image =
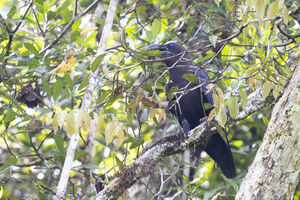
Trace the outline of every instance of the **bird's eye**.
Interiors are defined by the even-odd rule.
[[[171,50],[174,46],[172,43],[168,45],[168,46]]]

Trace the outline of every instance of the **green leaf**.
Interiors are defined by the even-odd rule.
[[[43,6],[44,1],[42,0],[35,0],[34,3],[39,5]]]
[[[153,90],[151,84],[146,83],[142,85],[141,88],[142,88],[149,93],[150,93],[151,96],[153,94]]]
[[[35,56],[40,57],[39,53],[35,47],[33,47],[35,46],[30,43],[25,43],[24,45],[28,51],[29,51],[35,55]]]
[[[18,162],[18,159],[15,157],[11,156],[6,163],[1,166],[1,171],[2,171],[7,168],[13,165]]]
[[[241,104],[243,109],[245,109],[248,103],[247,95],[246,95],[245,91],[241,88],[240,87],[239,92],[241,99]]]
[[[75,154],[74,160],[76,160],[83,156],[87,154],[87,151],[83,150],[77,150]]]
[[[87,163],[89,164],[84,164],[77,167],[79,168],[94,169],[98,169],[98,165],[95,163]]]
[[[84,78],[81,82],[78,88],[78,91],[82,90],[87,84],[89,79],[89,76],[88,75],[85,77]]]
[[[71,42],[76,42],[77,38],[80,38],[80,32],[78,31],[73,31],[71,35],[71,36],[70,42],[73,43]]]
[[[173,3],[177,5],[180,3],[180,0],[172,0]]]
[[[92,73],[93,72],[95,72],[97,68],[98,68],[101,63],[103,59],[106,54],[105,53],[100,55],[93,61],[93,62],[91,66]]]
[[[273,83],[268,80],[264,83],[263,88],[263,90],[262,95],[265,100],[267,97],[268,97],[270,92],[273,87]]]
[[[58,79],[59,80],[56,80],[55,84],[54,82],[52,89],[53,87],[53,99],[56,100],[61,92],[61,88],[62,89],[64,84],[62,80]]]
[[[195,74],[194,74],[189,73],[185,74],[181,77],[188,81],[192,83],[198,83],[199,80],[198,79]]]
[[[64,142],[62,138],[61,134],[56,134],[55,133],[54,138],[57,148],[62,155],[66,154],[65,153],[64,144]]]
[[[161,57],[162,53],[160,50],[146,50],[141,52],[143,53],[143,54],[150,57]]]
[[[2,8],[1,15],[3,18],[3,19],[7,19],[8,17],[9,12],[11,11],[12,7],[8,6],[5,6]]]
[[[233,9],[235,4],[234,0],[225,0],[226,10],[226,12],[229,12],[227,13],[232,12]]]
[[[127,115],[127,119],[129,123],[130,122],[133,120],[135,113],[136,110],[134,106],[132,106],[132,102],[128,102],[128,104],[126,104],[126,110],[125,110]]]
[[[51,90],[50,86],[47,81],[46,81],[44,76],[41,76],[43,89],[46,91],[49,98],[51,97]]]
[[[63,9],[61,13],[61,14],[63,18],[66,23],[70,21],[71,21],[72,17],[72,12],[68,9]]]
[[[237,96],[230,96],[230,98],[228,100],[228,107],[230,115],[233,119],[236,119],[237,118],[239,113],[238,98]]]
[[[16,115],[17,115],[13,110],[9,108],[6,113],[4,119],[3,118],[4,123],[6,123],[10,122],[14,120]]]
[[[98,142],[104,146],[106,146],[106,145],[105,141],[102,140],[98,138],[94,138],[94,140]],[[108,145],[108,147],[109,147],[109,146]]]
[[[144,0],[147,2],[151,4],[155,4],[154,5],[158,3],[160,1],[156,0]]]
[[[195,29],[196,22],[194,20],[193,22],[188,24],[187,31],[187,33],[190,37],[191,32]]]
[[[64,78],[63,78],[66,83],[66,88],[69,88],[71,92],[73,89],[73,87],[76,79],[74,77],[73,81],[70,76],[70,73],[65,73],[64,76]]]
[[[82,63],[81,63],[75,66],[75,71],[83,72],[86,73],[88,66],[89,68],[90,62],[84,62]],[[80,59],[84,59],[82,58],[77,58]]]
[[[7,18],[10,19],[11,19],[16,12],[16,6],[12,6],[8,14],[7,13]]]
[[[143,144],[144,143],[144,139],[140,138],[141,139],[137,139],[133,141],[130,147],[130,149],[133,149]]]
[[[198,63],[209,59],[213,57],[214,55],[215,57],[215,52],[210,52],[212,53],[208,53],[205,57],[200,57],[194,61],[197,65]]]
[[[115,158],[118,166],[120,170],[122,169],[124,165],[122,161],[119,159],[117,155],[115,155]]]
[[[155,18],[153,23],[152,24],[152,29],[153,39],[155,40],[157,36],[160,32],[161,28],[161,24],[160,20],[159,20],[156,18]]]
[[[57,13],[55,14],[62,14],[60,13],[64,10],[68,10],[69,5],[72,3],[72,0],[65,0],[60,7],[57,8],[55,12]]]
[[[48,11],[46,15],[47,17],[47,19],[48,21],[52,19],[56,16],[56,13],[52,11]]]

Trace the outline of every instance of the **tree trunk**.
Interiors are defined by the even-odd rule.
[[[269,124],[262,143],[248,172],[242,183],[239,191],[236,196],[235,200],[256,199],[279,200],[290,199],[293,195],[299,180],[300,166],[300,61],[298,64],[288,85],[285,89],[282,96],[276,104],[275,104]]]

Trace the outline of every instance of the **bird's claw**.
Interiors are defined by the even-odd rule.
[[[204,122],[206,122],[207,124],[208,120],[208,116],[206,116],[202,118],[199,120],[200,125],[201,124]]]

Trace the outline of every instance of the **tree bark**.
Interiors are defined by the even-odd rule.
[[[272,114],[271,118],[262,143],[248,172],[243,181],[235,199],[237,200],[252,199],[258,200],[263,199],[277,200],[291,199],[294,193],[299,180],[300,166],[300,60],[288,85],[284,90],[283,94],[275,105]]]

